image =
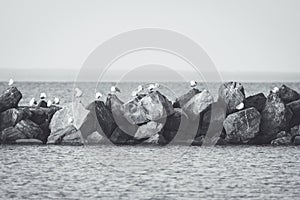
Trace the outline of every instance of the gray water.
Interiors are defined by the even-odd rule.
[[[1,146],[0,195],[1,199],[14,198],[21,199],[46,198],[61,199],[65,198],[70,199],[181,199],[242,199],[300,199],[300,147],[270,147],[242,146],[220,147],[190,147],[174,146],[170,147],[126,146],[118,147],[112,146],[69,147],[65,146]]]

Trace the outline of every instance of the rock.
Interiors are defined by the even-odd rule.
[[[106,105],[106,106],[111,112],[113,111],[118,112],[121,108],[124,103],[123,101],[118,98],[115,94],[108,94],[105,105]]]
[[[199,126],[197,132],[197,137],[201,135],[207,135],[210,137],[220,136],[221,133],[223,128],[223,123],[226,117],[226,105],[222,104],[219,102],[213,102],[200,116]],[[191,125],[188,126],[191,127]]]
[[[133,136],[131,135],[129,135],[123,131],[118,127],[117,127],[112,134],[110,138],[110,141],[115,144],[120,145],[128,145],[135,144],[137,143]]]
[[[44,143],[40,140],[36,139],[19,139],[15,141],[15,144],[22,145],[41,145]]]
[[[172,104],[166,97],[159,92],[158,91],[154,91],[154,92],[147,93],[147,94],[134,99],[124,104],[122,108],[124,112],[124,115],[128,121],[132,124],[140,125],[141,124],[147,123],[149,121],[157,121],[165,118],[172,115],[174,111]]]
[[[174,110],[174,114],[168,117],[167,118],[165,121],[157,121],[164,124],[163,129],[169,131],[178,131],[179,129],[183,130],[187,130],[186,129],[188,125],[188,117],[182,109],[176,108]]]
[[[281,137],[280,137],[271,141],[271,144],[274,146],[284,146],[291,145],[291,136],[289,135]]]
[[[153,135],[142,143],[143,144],[155,144],[155,145],[159,144],[160,135],[159,134],[155,134]]]
[[[108,138],[110,138],[111,135],[116,128],[117,126],[114,119],[112,114],[105,105],[102,101],[96,101],[94,102],[95,106],[95,110],[97,119],[100,126],[102,130],[107,137]],[[90,109],[91,111],[93,110],[91,109]]]
[[[292,111],[292,118],[291,118],[289,127],[293,127],[299,125],[300,123],[300,100],[296,100],[298,101],[294,101],[288,104],[287,103],[287,107]]]
[[[244,109],[250,108],[252,107],[256,108],[259,112],[262,112],[263,108],[264,110],[265,104],[265,103],[267,99],[263,93],[259,93],[259,94],[254,95],[246,98],[244,101],[244,107],[245,105]]]
[[[54,114],[61,109],[61,107],[53,106],[47,108],[37,107],[22,107],[22,109],[28,109],[30,111],[31,115],[29,119],[39,125],[44,124],[46,122],[50,122]]]
[[[288,129],[292,114],[291,110],[287,107],[279,97],[278,93],[275,93],[271,92],[268,97],[266,102],[265,107],[261,113],[262,118],[260,128],[261,136],[258,138],[262,141],[258,141],[259,143],[264,144],[268,144],[271,140],[275,139],[278,132]]]
[[[87,144],[92,145],[98,144],[102,144],[106,143],[104,140],[103,136],[101,136],[98,132],[94,132],[88,136],[87,139]]]
[[[9,127],[3,130],[2,132],[1,141],[4,143],[10,143],[15,141],[18,139],[34,139],[39,138],[39,136],[43,134],[42,130],[41,129],[38,125],[31,121],[27,119],[26,120],[22,120],[19,122],[13,127]]]
[[[61,143],[62,145],[79,146],[84,144],[83,140],[79,131],[72,131],[74,132],[70,132],[65,135],[62,139]]]
[[[21,100],[22,96],[21,92],[15,87],[11,87],[5,91],[0,95],[0,113],[7,110],[11,108],[17,108],[18,106],[19,101]]]
[[[254,108],[251,108],[244,110],[228,115],[223,124],[226,131],[226,136],[225,140],[229,143],[236,144],[244,144],[258,135],[260,126],[261,116],[259,112]]]
[[[228,82],[223,84],[222,84],[219,89],[219,94],[218,101],[220,102],[224,102],[227,106],[227,114],[234,113],[232,112],[236,111],[236,107],[244,101],[245,97],[244,87],[243,87],[241,83],[235,82]]]
[[[65,127],[55,131],[56,132],[51,132],[50,136],[48,137],[47,144],[61,144],[63,139],[66,135],[71,135],[78,131],[73,125],[69,125]]]
[[[206,90],[205,90],[198,94],[197,94],[184,105],[183,108],[184,112],[186,113],[189,118],[189,119],[194,120],[199,119],[200,113],[202,113],[206,108],[207,110],[208,106],[214,102],[212,95]]]
[[[293,137],[297,135],[300,135],[300,126],[299,125],[297,126],[293,126],[295,127],[291,128],[290,133],[291,131],[291,136]]]
[[[51,132],[55,132],[64,128],[69,125],[70,125],[69,120],[70,118],[74,118],[73,111],[73,104],[71,103],[69,104],[68,104],[54,114],[49,125]],[[32,110],[33,114],[34,112],[34,117],[31,117],[37,122],[41,124],[42,123],[48,118],[47,114],[44,110],[48,108],[37,108],[36,110]]]
[[[163,128],[163,124],[152,121],[151,121],[146,124],[142,125],[138,128],[136,134],[135,132],[134,138],[138,140],[143,139],[148,139],[159,133],[162,129]]]
[[[4,130],[6,128],[15,126],[15,125],[23,119],[25,119],[29,117],[30,113],[24,111],[20,109],[12,108],[5,111],[0,114],[0,130]]]
[[[197,94],[199,94],[201,91],[195,88],[192,89],[187,93],[176,99],[174,103],[173,102],[173,107],[176,108],[181,108],[183,106],[192,98]]]
[[[279,96],[285,104],[288,104],[289,103],[300,99],[300,95],[294,90],[290,88],[285,85],[282,85],[279,89]]]
[[[293,144],[296,145],[300,145],[300,135],[299,135],[295,137],[294,140]]]

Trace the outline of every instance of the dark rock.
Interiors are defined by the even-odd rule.
[[[285,104],[288,104],[289,103],[300,99],[300,95],[294,90],[290,88],[285,85],[282,85],[279,89],[279,96]]]
[[[206,90],[205,90],[198,94],[197,94],[188,101],[183,107],[184,112],[186,113],[189,118],[189,119],[194,120],[199,119],[200,114],[208,108],[208,106],[214,102],[212,95]]]
[[[159,143],[160,135],[159,134],[155,134],[151,136],[151,137],[146,140],[141,143],[143,144],[149,144],[156,145],[161,143]]]
[[[54,132],[51,132],[50,136],[48,137],[47,144],[61,144],[63,139],[66,135],[71,135],[78,131],[73,125],[69,125]]]
[[[0,114],[0,130],[4,130],[6,128],[15,126],[15,125],[23,119],[25,119],[29,117],[30,113],[24,111],[20,109],[12,108],[5,111]]]
[[[295,126],[291,128],[290,132],[292,137],[297,136],[295,135],[300,135],[300,126],[298,125],[299,126]]]
[[[188,117],[182,109],[176,108],[174,110],[174,114],[168,117],[167,118],[165,122],[162,121],[161,123],[164,123],[164,125],[163,129],[169,131],[178,131],[179,129],[184,130],[186,130],[188,123]]]
[[[19,122],[13,127],[9,127],[5,129],[2,131],[1,140],[4,143],[9,143],[13,142],[18,139],[32,139],[37,138],[44,133],[42,132],[41,128],[38,125],[31,121],[27,119],[26,120],[22,120]]]
[[[300,145],[300,135],[299,135],[295,137],[293,143],[295,145]]]
[[[70,132],[65,135],[62,139],[61,143],[62,145],[79,146],[84,144],[83,140],[79,131],[73,131],[75,132]]]
[[[244,102],[245,96],[244,88],[241,83],[235,82],[228,82],[223,84],[222,84],[219,89],[219,94],[218,101],[226,104],[227,110],[227,114],[234,113],[232,112],[236,111],[237,106]]]
[[[121,108],[124,103],[123,101],[118,98],[115,94],[108,94],[105,105],[106,105],[108,109],[112,112],[113,111],[118,112]]]
[[[197,94],[201,92],[201,91],[195,88],[192,89],[187,93],[176,99],[174,103],[173,102],[173,107],[176,108],[181,108],[183,106],[192,98]]]
[[[132,124],[137,124],[135,125],[147,123],[149,121],[156,121],[167,118],[167,117],[173,115],[174,111],[172,104],[166,97],[159,92],[158,91],[154,91],[154,92],[147,93],[146,95],[140,98],[136,98],[124,104],[123,107],[124,115],[128,121]]]
[[[132,135],[129,135],[123,131],[118,127],[117,127],[112,134],[110,138],[110,141],[115,144],[120,145],[125,145],[136,144],[136,141]]]
[[[236,113],[230,114],[225,120],[223,124],[226,131],[226,136],[225,140],[229,143],[236,144],[244,144],[258,135],[260,126],[261,116],[259,112],[254,108],[248,108],[250,109],[243,110]]]
[[[298,101],[294,101],[288,104],[287,105],[287,106],[292,112],[293,113],[292,116],[289,127],[293,127],[299,125],[300,123],[300,100],[296,100]]]
[[[0,113],[7,110],[11,108],[17,108],[18,106],[19,101],[21,100],[22,96],[21,92],[15,87],[11,87],[5,91],[0,95]]]
[[[284,146],[291,145],[291,142],[292,138],[290,134],[285,131],[282,131],[277,134],[277,138],[271,141],[271,144],[275,146]]]
[[[17,139],[15,142],[15,144],[22,145],[41,145],[44,143],[40,140],[36,139]]]
[[[105,105],[102,101],[95,101],[95,109],[96,115],[98,122],[104,133],[107,137],[108,138],[110,138],[111,135],[116,128],[117,126],[114,119],[112,114]]]
[[[23,107],[23,109],[28,109],[31,113],[31,115],[29,119],[39,125],[40,125],[46,122],[50,122],[54,114],[62,108],[56,106],[52,106],[48,108],[36,107],[31,107],[25,108],[27,107]]]
[[[261,113],[265,106],[265,103],[267,99],[263,93],[259,93],[259,94],[254,95],[246,98],[244,101],[244,107],[245,109],[253,107],[257,109]]]
[[[288,129],[292,114],[291,110],[287,107],[279,97],[278,93],[275,93],[271,92],[268,97],[266,103],[265,107],[261,113],[262,118],[261,121],[260,130],[261,134],[260,134],[258,143],[264,144],[268,144],[271,140],[275,139],[278,132]]]
[[[143,139],[147,139],[153,137],[153,136],[158,134],[162,129],[163,128],[163,124],[157,122],[151,121],[146,124],[142,125],[138,128],[136,134],[135,132],[134,138],[138,140]]]

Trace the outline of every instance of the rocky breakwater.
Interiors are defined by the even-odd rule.
[[[20,99],[21,101],[22,96],[21,92],[15,87],[11,87],[3,92],[0,96],[0,139],[2,144],[45,144],[50,133],[49,124],[54,113],[60,109],[59,107],[53,106],[49,108],[31,107],[22,107],[18,106]]]

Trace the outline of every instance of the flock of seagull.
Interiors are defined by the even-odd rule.
[[[136,90],[133,91],[131,95],[132,97],[136,97],[140,95],[141,94],[151,92],[156,90],[160,88],[160,85],[157,83],[151,83],[153,84],[143,85],[145,86],[139,85]],[[60,99],[56,97],[55,97],[53,101],[49,100],[45,103],[47,103],[47,107],[49,107],[54,104],[54,105],[58,105],[60,103]],[[74,89],[75,93],[75,97],[78,98],[82,97],[83,93],[82,90],[77,87]],[[110,90],[111,94],[121,93],[121,90],[116,86],[112,86]],[[99,99],[103,98],[103,94],[99,92],[96,92],[95,97],[95,99],[99,100]],[[38,104],[35,98],[32,98],[29,103],[30,106],[33,106]],[[192,87],[193,88],[197,86],[197,82],[195,80],[191,80],[193,81],[190,81],[190,87]],[[40,99],[43,100],[45,100],[47,96],[46,93],[42,92],[40,95]],[[14,80],[13,79],[9,79],[8,85],[11,86],[14,84]]]

